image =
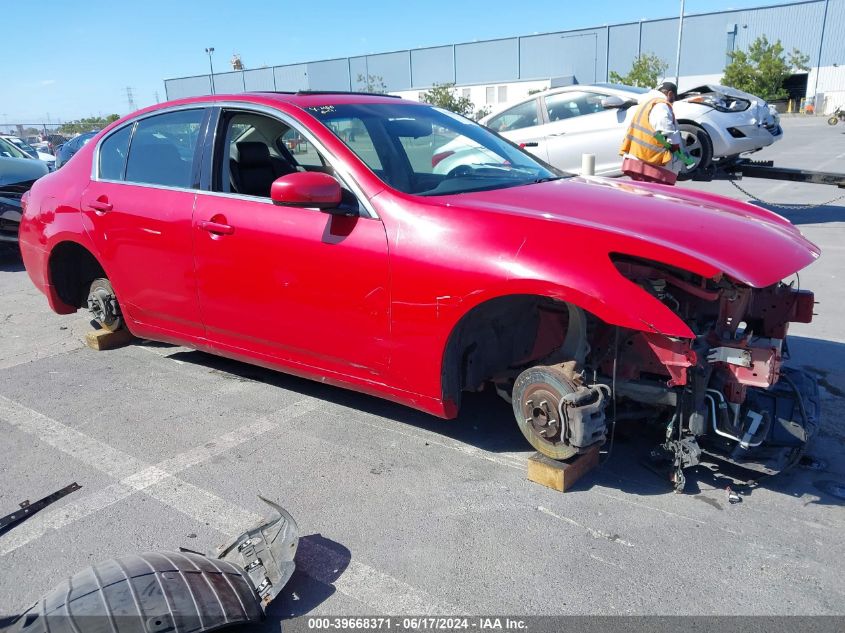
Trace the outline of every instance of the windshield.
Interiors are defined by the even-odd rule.
[[[3,156],[13,158],[23,158],[30,159],[31,157],[6,139],[0,137],[0,156]]]
[[[14,145],[19,149],[27,154],[31,157],[36,159],[38,156],[37,151],[25,142],[17,137],[9,137],[5,139]]]
[[[517,186],[561,178],[563,173],[541,162],[487,129],[467,119],[442,109],[426,106],[399,102],[395,104],[346,104],[309,107],[307,111],[322,122],[388,185],[402,192],[426,196],[452,194]]]

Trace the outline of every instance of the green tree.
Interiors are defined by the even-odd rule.
[[[429,90],[422,94],[421,99],[423,102],[443,108],[464,116],[471,117],[475,108],[472,101],[467,97],[458,97],[457,92],[453,83],[447,83],[439,84],[435,83]]]
[[[357,83],[363,92],[384,94],[387,92],[387,88],[382,76],[376,75],[371,75],[357,74]]]
[[[722,84],[745,91],[767,100],[785,98],[788,94],[783,85],[785,79],[791,75],[794,70],[808,70],[809,57],[795,48],[787,56],[779,39],[771,44],[764,34],[756,39],[749,47],[748,51],[737,51],[730,53],[731,62],[725,68]]]
[[[73,135],[101,129],[120,118],[119,114],[111,114],[105,117],[94,116],[64,123],[57,129],[60,134]]]
[[[635,59],[629,72],[625,75],[621,75],[613,71],[610,72],[609,77],[610,82],[620,84],[648,88],[652,88],[656,87],[659,79],[663,77],[668,67],[668,63],[656,55],[651,53],[645,53],[640,55]]]
[[[483,106],[475,110],[472,116],[473,119],[477,121],[486,116],[492,112],[491,106]]]

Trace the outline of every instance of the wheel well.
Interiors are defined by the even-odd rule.
[[[70,306],[81,308],[85,306],[90,285],[93,280],[107,275],[97,260],[85,247],[73,242],[62,242],[53,248],[49,261],[49,271],[50,281],[62,301]]]
[[[478,390],[488,381],[504,382],[515,377],[525,367],[561,352],[572,357],[580,356],[581,362],[586,349],[586,334],[585,313],[575,306],[548,297],[533,295],[511,295],[493,299],[476,306],[462,317],[451,333],[444,353],[441,377],[443,400],[453,402],[459,408],[462,391]]]

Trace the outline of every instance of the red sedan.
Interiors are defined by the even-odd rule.
[[[489,130],[445,110],[389,97],[335,93],[255,93],[194,98],[157,105],[123,118],[98,134],[60,171],[38,180],[26,200],[19,241],[28,273],[58,314],[88,308],[103,329],[128,328],[135,336],[180,344],[380,396],[447,418],[457,416],[463,392],[492,386],[508,401],[527,440],[540,452],[560,460],[602,443],[618,417],[659,424],[666,429],[665,451],[676,486],[683,487],[683,469],[698,462],[701,452],[763,472],[776,472],[795,462],[818,423],[817,388],[810,377],[781,367],[789,321],[810,322],[814,295],[782,282],[817,258],[820,251],[784,218],[759,207],[703,193],[596,178],[574,177],[551,168]],[[444,144],[471,147],[473,158],[444,173],[435,168]],[[286,139],[300,138],[295,155]]]

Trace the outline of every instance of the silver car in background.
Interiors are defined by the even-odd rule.
[[[596,155],[596,173],[602,175],[620,175],[621,171],[620,145],[638,104],[645,99],[646,89],[610,84],[570,86],[544,91],[507,106],[483,118],[480,122],[557,168],[573,172],[580,171],[582,154],[587,153]],[[682,93],[673,106],[686,150],[697,161],[679,176],[688,179],[698,169],[720,160],[759,150],[779,140],[783,134],[777,113],[762,99],[732,88],[714,85],[704,85]],[[435,168],[437,172],[447,173],[456,166],[484,160],[484,156],[475,156],[477,148],[443,146],[440,152],[443,157]]]

